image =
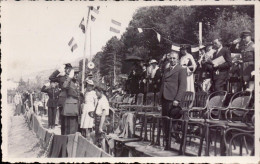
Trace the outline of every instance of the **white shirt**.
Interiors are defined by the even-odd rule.
[[[98,100],[98,105],[96,110],[96,114],[100,116],[102,115],[102,112],[104,109],[105,115],[109,115],[109,103],[105,95],[101,95],[103,96]]]

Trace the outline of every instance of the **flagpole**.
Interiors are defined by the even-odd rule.
[[[87,19],[85,29],[85,37],[84,48],[83,61],[82,74],[82,78],[81,83],[82,81],[82,85],[81,88],[82,86],[81,90],[83,94],[84,92],[84,87],[85,73],[85,62],[86,58],[85,60],[86,56],[86,48],[87,38],[87,34],[88,24],[90,11],[90,7],[88,7]]]

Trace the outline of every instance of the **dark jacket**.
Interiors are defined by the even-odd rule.
[[[216,51],[213,55],[213,59],[211,60],[213,60],[221,56],[223,56],[226,62],[214,68],[213,69],[213,79],[227,79],[229,74],[229,70],[232,65],[232,60],[230,51],[226,48],[223,47],[218,53]],[[219,73],[218,74],[215,72],[219,71]]]
[[[47,93],[49,97],[47,104],[48,107],[57,107],[58,97],[59,99],[60,90],[57,88],[48,88],[45,86],[43,86],[41,90],[41,92]]]
[[[182,97],[183,97],[187,87],[187,70],[181,67],[180,65],[176,65],[173,70],[166,69],[164,72],[162,79],[162,81],[160,93],[160,97],[162,97],[162,95],[164,99],[173,101],[174,100],[181,101]]]
[[[64,81],[65,83],[66,77],[67,76],[58,76],[60,72],[57,70],[53,72],[49,78],[50,81],[57,82],[59,85],[60,90],[61,88],[61,92],[60,92],[58,100],[57,105],[63,107],[64,104],[67,96],[67,92],[63,89],[62,90],[63,86]]]
[[[66,80],[64,81],[62,90],[64,90],[65,91],[67,96],[65,100],[64,107],[64,108],[61,113],[62,115],[69,116],[76,116],[80,114],[79,107],[80,94],[79,85],[77,82],[70,78],[66,76]],[[68,110],[65,109],[69,109],[69,113]]]

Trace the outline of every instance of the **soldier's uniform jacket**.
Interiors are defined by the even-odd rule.
[[[53,72],[49,78],[50,81],[57,82],[59,84],[59,88],[61,89],[58,100],[57,105],[63,107],[66,99],[67,97],[67,93],[63,88],[63,83],[65,82],[66,78],[66,76],[59,76],[59,73],[61,73],[57,70]]]
[[[66,93],[67,96],[65,100],[64,107],[64,108],[61,114],[67,116],[78,116],[80,113],[79,109],[80,99],[80,94],[79,85],[77,81],[72,79],[67,76],[63,84],[63,89]]]
[[[244,62],[254,61],[254,44],[252,41],[250,42],[246,45],[241,45],[240,49],[241,51],[242,57]]]
[[[59,99],[60,90],[57,88],[48,88],[45,86],[43,86],[41,90],[41,92],[47,93],[49,97],[47,104],[48,107],[57,107],[58,97]]]

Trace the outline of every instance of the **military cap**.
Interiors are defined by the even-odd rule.
[[[240,33],[242,34],[240,36],[241,38],[245,36],[252,36],[252,35],[251,31],[247,30],[244,31]]]
[[[66,63],[65,66],[66,70],[68,68],[72,68],[72,65],[70,63]]]

